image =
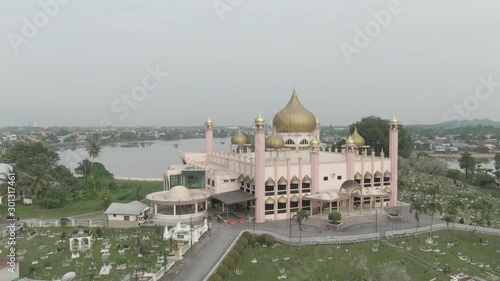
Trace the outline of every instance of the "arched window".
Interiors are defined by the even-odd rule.
[[[304,139],[299,143],[302,145],[308,145],[309,144],[307,140],[305,139]]]
[[[294,145],[295,143],[293,140],[289,139],[285,142],[285,144],[290,145]]]

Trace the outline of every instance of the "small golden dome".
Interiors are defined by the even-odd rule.
[[[354,142],[353,138],[351,136],[350,134],[346,141],[345,145],[348,147],[354,147],[357,145]]]
[[[273,125],[276,129],[278,133],[303,132],[311,132],[315,130],[317,120],[313,113],[308,110],[302,105],[297,96],[295,89],[294,89],[290,100],[288,104],[279,112],[274,116],[273,121]]]
[[[277,134],[276,129],[274,129],[273,134],[267,138],[266,137],[265,144],[265,148],[268,149],[280,149],[284,148],[285,143],[283,139]]]
[[[320,142],[316,139],[315,135],[312,140],[310,142],[310,147],[313,148],[318,148],[320,144]]]
[[[316,126],[319,127],[320,126],[320,122],[316,117]]]
[[[353,138],[354,144],[358,147],[360,147],[365,145],[365,140],[358,132],[356,126],[355,129],[352,135],[352,140]]]
[[[389,125],[398,125],[400,124],[398,119],[397,119],[394,115],[390,121],[389,120]]]
[[[238,130],[236,134],[231,138],[231,144],[236,145],[244,146],[247,142],[247,138],[241,131],[239,127]]]
[[[213,122],[209,116],[205,123],[206,126],[212,126],[213,124]]]
[[[260,112],[259,113],[257,117],[256,117],[254,121],[255,123],[255,125],[260,126],[264,126],[265,124],[265,120],[262,116]]]

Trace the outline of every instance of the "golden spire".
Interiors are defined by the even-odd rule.
[[[273,134],[267,138],[266,137],[265,144],[265,148],[268,149],[280,149],[284,148],[284,140],[277,134],[276,129],[274,129]]]
[[[394,115],[390,121],[389,120],[389,125],[398,125],[400,124],[398,119],[397,119]]]
[[[312,139],[310,142],[310,147],[313,148],[318,148],[320,144],[320,143],[316,137],[314,135]]]
[[[351,136],[350,134],[346,141],[345,145],[348,147],[354,147],[356,146],[352,137]]]
[[[213,124],[213,122],[209,116],[205,123],[206,126],[212,126]]]
[[[241,132],[240,128],[238,128],[237,132],[231,139],[231,144],[236,145],[242,146],[246,144],[247,143],[247,139],[245,135]]]
[[[308,110],[302,105],[297,96],[295,89],[294,89],[290,100],[286,106],[279,112],[274,116],[273,121],[273,125],[276,129],[278,133],[311,132],[315,130],[317,124],[316,122],[317,120],[313,113]]]
[[[352,140],[353,138],[354,144],[358,147],[360,147],[365,145],[365,140],[358,132],[356,126],[355,129],[352,135]]]
[[[265,124],[265,120],[262,116],[260,112],[259,113],[257,117],[256,117],[254,121],[255,123],[255,125],[260,126],[264,126]]]

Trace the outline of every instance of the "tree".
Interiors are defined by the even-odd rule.
[[[467,151],[461,154],[461,158],[459,160],[459,164],[460,168],[465,170],[465,178],[468,179],[474,172],[477,162],[470,152]]]
[[[414,210],[415,212],[415,218],[417,222],[416,227],[416,228],[420,227],[420,216],[425,210],[425,204],[423,200],[419,199],[413,199],[415,200],[411,200],[410,210],[409,210],[411,214]]]
[[[370,117],[365,117],[350,126],[350,132],[353,132],[355,127],[356,127],[358,131],[364,138],[366,144],[371,146],[375,151],[378,156],[382,148],[387,157],[389,154],[389,120],[374,116],[368,116]],[[411,136],[401,124],[398,128],[399,132],[399,156],[406,158],[410,157],[412,146]]]
[[[308,218],[309,217],[309,213],[307,210],[301,209],[299,211],[294,214],[293,218],[296,219],[299,229],[299,246],[300,248],[301,243],[302,221]]]
[[[434,217],[435,213],[439,211],[440,212],[444,211],[443,210],[442,206],[439,202],[432,200],[434,201],[427,202],[425,205],[425,209],[431,216],[431,224],[430,228],[431,230],[430,234],[432,235],[432,229]]]
[[[95,159],[96,158],[97,158],[101,155],[102,151],[101,143],[96,139],[92,138],[90,138],[87,145],[86,150],[88,154],[92,159],[92,166]]]
[[[328,218],[333,224],[337,224],[340,223],[342,217],[341,213],[337,212],[331,212],[330,214],[329,212]]]
[[[500,181],[500,153],[496,153],[495,157],[494,158],[495,161],[494,166],[496,171],[495,174],[498,180],[499,179]]]

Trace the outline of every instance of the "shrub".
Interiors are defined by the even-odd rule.
[[[254,247],[255,247],[256,241],[254,237],[253,237],[247,242],[249,242],[249,246]]]
[[[234,259],[229,256],[226,256],[222,262],[222,264],[226,265],[230,271],[231,270],[234,268],[234,267],[236,263]]]
[[[333,213],[329,213],[328,217],[331,222],[332,220],[332,223],[336,224],[340,223],[342,217],[341,213],[337,212],[331,212]]]
[[[267,246],[272,246],[275,242],[275,237],[271,235],[267,234],[266,236],[265,234],[265,242]]]
[[[243,232],[241,237],[243,237],[249,241],[254,238],[253,237],[253,236],[250,232],[246,231],[244,232]]]
[[[238,262],[241,257],[241,255],[238,251],[234,250],[231,250],[228,254],[228,256],[232,258],[235,262]]]
[[[222,281],[224,280],[223,277],[222,278],[219,274],[215,273],[207,280],[212,281]]]
[[[248,244],[249,243],[247,239],[242,237],[242,238],[239,239],[237,243],[238,244],[244,247],[245,248],[247,248]]]
[[[218,268],[216,273],[222,277],[224,279],[228,277],[230,272],[229,268],[226,265],[222,264],[218,266]]]
[[[238,244],[236,244],[233,248],[233,250],[237,251],[241,256],[242,252],[243,254],[244,248],[242,245]]]
[[[265,236],[267,235],[261,235],[257,237],[256,242],[261,243],[259,244],[264,244],[265,242]]]

